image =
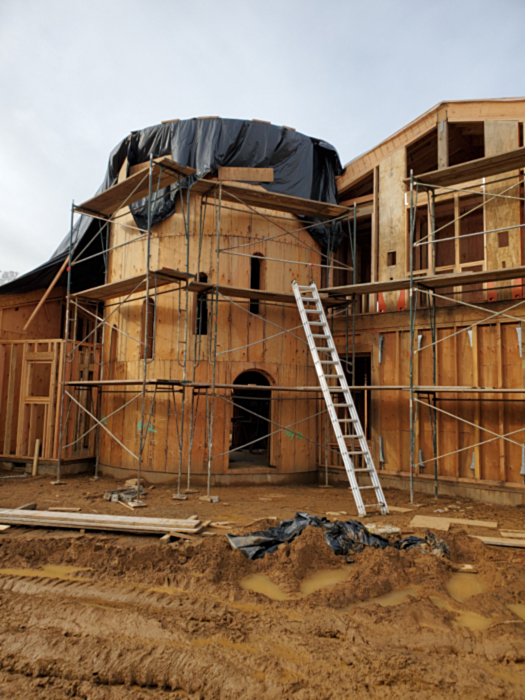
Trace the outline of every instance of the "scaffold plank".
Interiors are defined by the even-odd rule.
[[[525,167],[525,146],[517,149],[496,155],[473,160],[446,168],[425,173],[416,176],[417,181],[424,184],[439,187],[450,186],[482,178],[500,174],[516,169]],[[410,178],[405,178],[405,182],[410,182]]]
[[[133,292],[138,292],[143,291],[146,287],[147,274],[145,273],[133,277],[81,291],[71,296],[99,300],[104,300],[123,296]],[[166,268],[161,268],[149,271],[150,279],[150,287],[157,287],[191,279],[194,275]]]
[[[105,190],[94,197],[75,207],[76,211],[88,214],[95,213],[108,217],[123,207],[148,196],[149,192],[149,169],[145,168],[135,173],[121,182]],[[155,191],[167,187],[183,178],[196,172],[193,168],[182,166],[168,158],[163,158],[153,163],[153,181]]]

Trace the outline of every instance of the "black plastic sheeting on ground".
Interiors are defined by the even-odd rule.
[[[295,517],[290,520],[282,521],[278,526],[246,535],[226,535],[233,549],[240,549],[247,558],[252,560],[262,558],[268,553],[272,553],[276,551],[279,545],[293,541],[308,526],[318,527],[323,529],[326,542],[337,555],[346,555],[359,552],[366,546],[383,549],[392,546],[400,550],[418,549],[423,552],[430,553],[440,556],[446,556],[449,552],[448,545],[430,532],[423,538],[411,536],[392,542],[385,538],[371,533],[360,522],[353,520],[332,522],[323,517],[312,516],[306,513],[296,513]]]
[[[274,168],[274,183],[258,183],[268,191],[337,204],[337,191],[335,179],[343,170],[336,149],[324,141],[310,137],[288,128],[255,121],[214,118],[198,118],[161,124],[133,132],[116,146],[110,155],[105,178],[97,194],[116,184],[120,171],[127,157],[128,167],[148,161],[150,157],[168,156],[181,165],[195,168],[198,179],[210,174],[215,177],[220,166],[239,167]],[[69,233],[49,261],[2,287],[2,293],[33,290],[47,286],[52,280],[69,251]],[[91,256],[105,248],[107,232],[102,221],[83,215],[73,229],[73,242],[77,254],[85,248],[83,257]],[[73,292],[103,283],[104,257],[100,255],[75,267],[72,278]],[[158,223],[174,213],[178,184],[163,190],[163,196],[156,199],[152,214],[152,225]],[[313,238],[325,248],[329,242],[332,251],[336,251],[344,233],[339,223],[333,226],[318,225],[308,229]],[[131,210],[138,226],[146,229],[147,219],[144,200],[132,205]],[[65,284],[65,273],[59,283]]]

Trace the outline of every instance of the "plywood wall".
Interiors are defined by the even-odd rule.
[[[190,273],[204,272],[212,284],[218,277],[221,284],[250,288],[250,257],[228,254],[227,250],[264,255],[262,289],[290,293],[293,278],[306,285],[313,280],[321,282],[321,268],[311,265],[322,261],[317,244],[294,217],[281,214],[271,222],[239,206],[223,206],[221,210],[219,267],[217,267],[216,209],[213,204],[207,206],[199,241],[200,198],[191,199]],[[282,328],[290,329],[300,325],[297,308],[261,302],[259,316],[249,314],[249,302],[236,299],[230,304],[222,298],[219,303],[218,322],[216,383],[232,384],[243,371],[258,370],[275,386],[317,386],[317,381],[302,329],[295,329],[296,337],[281,332]],[[209,334],[199,337],[195,347],[196,298],[191,293],[187,302],[185,293],[163,287],[157,297],[156,315],[155,358],[148,366],[148,377],[182,379],[185,340],[188,344],[187,378],[202,382],[212,382],[212,336],[214,304],[209,296]],[[303,472],[316,470],[316,446],[300,436],[316,437],[316,418],[309,418],[317,412],[318,395],[308,395],[297,401],[273,401],[271,419],[283,426],[297,423],[290,431],[281,431],[271,438],[271,465],[278,472]],[[174,475],[179,469],[179,446],[176,424],[181,418],[182,394],[157,393],[146,444],[144,469]],[[105,361],[112,378],[142,378],[143,367],[139,344],[143,299],[141,294],[136,300],[116,310],[109,321],[128,335],[115,332],[113,350],[108,336],[105,345]],[[155,227],[151,243],[150,269],[163,267],[186,270],[187,247],[182,213],[179,202],[175,214]],[[145,271],[146,242],[140,241],[111,252],[108,281],[129,277]],[[134,454],[138,454],[140,430],[140,398],[135,403],[107,420],[107,425]],[[213,454],[218,455],[229,449],[232,411],[231,403],[216,397],[213,443]],[[200,396],[196,421],[196,435],[191,459],[193,474],[207,471],[206,397]],[[137,463],[130,454],[108,436],[102,435],[100,462],[111,467],[134,469]],[[112,246],[134,238],[136,232],[121,225],[133,222],[130,215],[112,227]],[[133,395],[113,393],[104,398],[102,414],[107,417]],[[213,461],[214,473],[228,473],[228,454]],[[189,434],[185,433],[183,472],[187,470]],[[188,388],[185,393],[187,410],[192,400]],[[150,410],[152,396],[148,396],[146,411]],[[185,425],[188,430],[189,414],[186,410]],[[262,211],[268,217],[276,216],[274,212]],[[231,391],[224,391],[225,398],[231,399]],[[116,307],[107,305],[106,314]]]

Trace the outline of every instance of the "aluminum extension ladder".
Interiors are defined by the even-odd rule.
[[[359,516],[364,517],[367,513],[367,509],[380,508],[381,514],[388,514],[388,508],[360,420],[350,391],[317,288],[314,282],[307,286],[300,286],[293,279],[292,286],[310,350],[348,478]],[[376,501],[370,505],[363,502],[362,493],[365,489],[373,491]],[[359,473],[369,475],[372,485],[360,485],[357,479]],[[363,455],[363,468],[354,468],[353,456]],[[344,402],[334,404],[333,394],[344,395]],[[338,416],[337,409],[344,409],[344,419]],[[353,451],[354,440],[358,441],[360,449]],[[345,425],[350,428],[350,434],[345,434],[342,429]],[[349,452],[347,440],[351,440]]]

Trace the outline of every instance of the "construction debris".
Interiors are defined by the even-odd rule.
[[[132,487],[122,487],[112,490],[106,490],[103,495],[103,499],[113,502],[117,502],[119,501],[128,503],[132,501],[138,501],[138,495],[143,496],[147,493],[141,484],[140,489],[140,494],[138,494],[136,486]]]
[[[360,551],[366,546],[382,549],[392,546],[400,550],[416,549],[439,556],[447,556],[449,552],[448,545],[429,531],[424,538],[409,536],[394,542],[372,533],[360,522],[353,520],[332,522],[323,517],[312,516],[306,513],[297,513],[293,519],[281,522],[278,526],[246,535],[225,534],[233,549],[240,549],[248,559],[258,559],[276,551],[281,544],[292,542],[308,526],[317,527],[323,529],[325,541],[337,555],[346,555]]]
[[[200,499],[198,500],[204,501],[210,503],[215,503],[219,502],[219,497],[217,496],[202,496],[198,498]]]

